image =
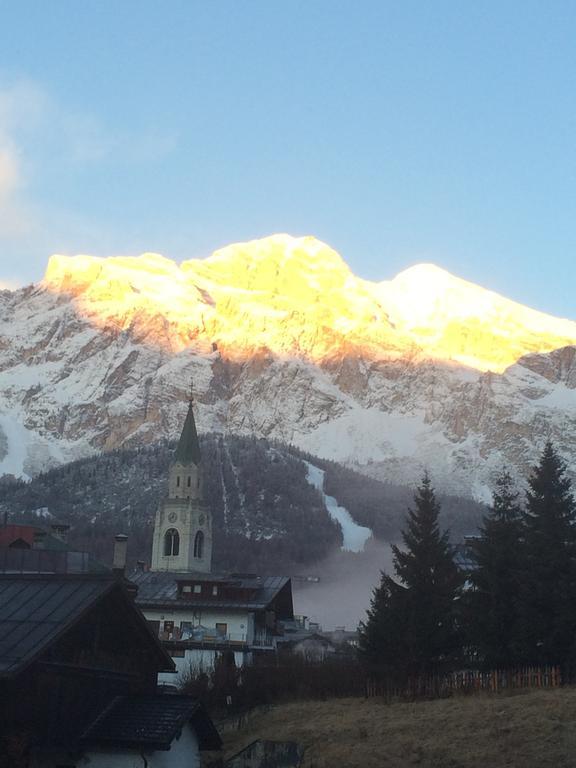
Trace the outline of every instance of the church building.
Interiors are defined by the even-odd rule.
[[[129,577],[138,587],[137,603],[176,664],[177,673],[185,673],[192,667],[211,666],[219,654],[232,651],[237,665],[252,663],[255,654],[276,653],[277,640],[283,634],[283,623],[294,622],[291,578],[252,574],[216,573],[212,571],[212,548],[213,540],[211,510],[204,497],[203,488],[204,473],[210,470],[203,465],[191,399],[180,438],[169,471],[167,496],[160,502],[155,521],[151,566],[149,570],[141,568]],[[162,675],[162,682],[176,682],[173,675]]]
[[[200,449],[193,411],[193,402],[191,398],[181,436],[169,471],[168,494],[157,510],[154,532],[151,570],[176,572],[191,571],[202,573],[211,572],[212,546],[212,531],[210,511],[203,498]]]

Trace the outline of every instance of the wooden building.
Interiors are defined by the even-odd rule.
[[[0,768],[78,768],[89,765],[126,766],[133,764],[135,755],[148,755],[148,766],[198,765],[198,749],[218,747],[219,738],[209,719],[196,704],[156,693],[158,672],[173,670],[173,663],[133,601],[134,591],[118,573],[98,573],[58,574],[0,573]],[[182,717],[195,728],[196,749],[187,763],[179,762],[166,739],[182,735]],[[158,718],[160,712],[166,727],[156,742],[150,743],[145,735],[149,716]],[[125,725],[126,739],[109,737],[113,729],[104,727],[114,711]]]

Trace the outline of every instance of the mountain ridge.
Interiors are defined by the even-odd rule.
[[[41,287],[56,294],[69,293],[80,312],[102,329],[109,324],[123,330],[142,327],[142,314],[148,323],[146,339],[175,353],[200,340],[221,345],[252,352],[263,346],[277,354],[304,354],[315,363],[326,359],[346,345],[375,357],[409,353],[501,373],[526,353],[550,351],[576,342],[576,323],[533,310],[455,276],[432,264],[413,265],[392,279],[375,283],[356,277],[338,253],[316,238],[275,235],[255,241],[230,245],[203,259],[191,259],[178,264],[158,254],[146,253],[136,257],[51,256]],[[149,323],[160,316],[165,321],[156,327]]]
[[[180,265],[154,253],[143,257],[53,257],[43,283],[0,295],[0,473],[32,475],[45,468],[117,446],[135,446],[178,436],[185,413],[191,378],[194,382],[200,431],[262,436],[292,443],[313,454],[344,463],[374,477],[413,485],[428,468],[440,490],[487,500],[496,475],[506,465],[522,482],[547,439],[553,439],[564,458],[576,464],[576,324],[536,312],[428,265],[412,267],[391,280],[373,284],[354,276],[338,254],[319,240],[282,235],[220,249],[206,260],[191,260]]]

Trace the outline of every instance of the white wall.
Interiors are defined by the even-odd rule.
[[[182,730],[180,738],[174,740],[169,751],[157,751],[145,754],[149,768],[200,768],[200,755],[196,735],[190,725],[186,724]],[[102,752],[88,752],[82,760],[78,762],[78,768],[144,768],[145,764],[142,756],[133,751]]]

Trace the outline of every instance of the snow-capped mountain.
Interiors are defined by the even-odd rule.
[[[42,283],[12,292],[0,292],[0,471],[29,475],[47,466],[113,446],[139,444],[177,435],[184,415],[190,380],[194,381],[199,429],[274,437],[321,456],[336,459],[383,479],[412,484],[427,467],[439,488],[485,497],[494,475],[505,465],[523,477],[549,437],[569,461],[576,457],[576,367],[575,363],[576,323],[547,316],[460,279],[432,265],[416,265],[389,281],[374,284],[356,277],[336,252],[316,239],[277,235],[257,241],[225,247],[206,259],[176,263],[156,254],[111,258],[52,256]]]

